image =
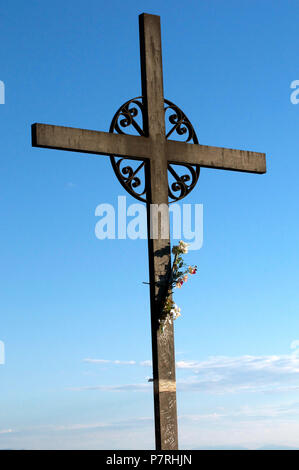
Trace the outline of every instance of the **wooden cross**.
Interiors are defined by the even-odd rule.
[[[193,165],[197,171],[202,167],[257,173],[266,173],[266,163],[265,154],[248,151],[214,147],[197,144],[197,139],[190,123],[184,114],[170,102],[165,102],[176,115],[172,120],[173,128],[179,135],[189,130],[193,136],[193,143],[180,142],[168,139],[165,129],[165,114],[162,69],[160,17],[143,13],[139,17],[142,94],[141,102],[143,118],[143,129],[140,129],[134,120],[134,110],[129,111],[129,105],[123,106],[117,115],[124,118],[121,125],[126,126],[133,124],[140,135],[129,135],[41,124],[32,124],[32,146],[103,155],[141,160],[145,169],[145,189],[148,219],[148,243],[151,313],[152,353],[156,449],[178,449],[174,338],[173,324],[167,324],[163,332],[159,328],[158,319],[161,311],[171,263],[170,239],[161,238],[160,232],[157,240],[150,237],[150,204],[166,204],[168,209],[169,196],[168,169],[176,179],[175,190],[185,188],[180,198],[188,193],[187,179],[178,175],[171,165],[182,165],[189,168]],[[133,181],[137,174],[128,166],[122,173],[118,170],[118,176],[123,185],[135,196]],[[189,190],[196,184],[196,177]],[[114,169],[120,168],[114,161]],[[110,130],[115,130],[115,122]],[[136,179],[135,187],[139,185]],[[127,178],[123,177],[127,171]]]

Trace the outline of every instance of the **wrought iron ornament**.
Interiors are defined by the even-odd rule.
[[[146,189],[144,172],[138,176],[136,175],[145,167],[145,161],[135,160],[113,156],[110,156],[110,158],[115,174],[122,185],[132,196],[141,201],[146,202]],[[111,133],[115,132],[119,134],[131,134],[144,136],[143,126],[144,118],[143,120],[144,110],[141,96],[128,101],[121,106],[115,114],[112,120],[109,131]]]
[[[111,155],[110,158],[115,174],[122,185],[132,196],[141,201],[146,202],[146,190],[144,169],[145,165],[145,161],[136,160],[119,157]],[[144,127],[144,109],[142,97],[137,97],[128,101],[121,106],[115,114],[112,120],[109,131],[110,133],[127,134],[145,136]],[[168,191],[170,202],[175,202],[187,196],[195,186],[198,180],[200,172],[199,165],[168,163],[168,168],[169,184]],[[166,139],[175,137],[182,142],[198,144],[198,140],[192,124],[180,108],[168,100],[164,99],[165,122],[166,128]]]

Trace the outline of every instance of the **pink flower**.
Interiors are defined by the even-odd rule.
[[[196,274],[197,270],[197,266],[189,266],[188,270],[191,275]]]
[[[183,281],[186,282],[187,282],[188,278],[188,275],[187,274],[183,277]]]
[[[183,282],[183,278],[182,280],[181,278],[177,280],[176,285],[177,288],[181,288],[183,284],[184,280]]]

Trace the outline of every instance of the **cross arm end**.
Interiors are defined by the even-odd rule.
[[[167,141],[167,157],[168,161],[179,164],[180,163],[185,163],[193,165],[197,164],[202,167],[219,169],[251,173],[262,174],[266,173],[266,154],[250,151],[226,148],[209,146],[198,144],[189,144],[172,141]]]
[[[151,157],[151,142],[149,138],[140,136],[116,134],[98,131],[36,123],[31,125],[32,147],[38,147],[52,149],[64,150],[76,152],[103,155],[111,155],[139,159],[146,159]]]

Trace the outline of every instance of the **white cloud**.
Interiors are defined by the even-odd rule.
[[[150,385],[149,383],[140,383],[136,384],[132,384],[110,385],[88,386],[77,387],[73,387],[68,390],[79,391],[93,391],[91,390],[100,391],[116,391],[114,392],[127,391],[135,392],[146,391],[151,390]]]
[[[146,425],[153,422],[153,418],[147,417],[141,417],[137,418],[135,417],[134,419],[105,422],[87,423],[79,423],[60,425],[45,425],[38,428],[40,429],[47,430],[56,432],[63,431],[81,431],[87,430],[102,429],[104,428],[109,429],[113,429],[128,428]]]
[[[176,367],[179,369],[192,369],[197,368],[197,367],[199,363],[195,361],[177,361],[176,363]]]
[[[295,350],[292,354],[260,356],[246,355],[234,357],[224,356],[212,356],[203,361],[187,360],[181,360],[176,362],[177,372],[177,387],[179,391],[187,391],[217,393],[258,392],[266,393],[289,392],[294,392],[299,390],[299,356]],[[79,387],[72,390],[126,391],[142,391],[149,390],[148,384],[134,383],[133,384],[115,385],[104,385],[88,387]],[[84,362],[95,363],[104,363],[126,365],[135,365],[151,367],[151,361],[147,360],[139,362],[135,361],[109,360],[103,359],[85,359]],[[291,349],[297,348],[298,340],[291,342]],[[186,377],[186,372],[192,372],[191,376]]]
[[[4,430],[0,430],[0,434],[9,434],[13,432],[13,430],[11,429],[6,429]]]
[[[215,393],[258,392],[279,392],[296,391],[299,387],[299,357],[295,354],[289,354],[291,355],[253,356],[246,355],[237,357],[218,356],[209,358],[205,361],[180,361],[176,364],[178,369],[192,370],[193,376],[182,381],[178,382],[178,389],[186,391],[197,391]]]
[[[232,448],[268,448],[299,447],[299,402],[251,406],[235,406],[231,408],[223,407],[218,404],[209,405],[209,409],[204,412],[191,414],[182,414],[178,416],[179,426],[179,437],[180,447],[185,449]],[[85,423],[48,424],[18,428],[16,434],[5,437],[5,447],[44,449],[50,448],[63,449],[146,449],[153,448],[154,429],[152,416],[138,418],[134,417],[121,420]]]
[[[152,361],[150,360],[144,360],[146,361],[142,361],[139,363],[141,366],[152,367]]]
[[[106,364],[110,363],[110,364],[129,365],[135,365],[136,363],[136,361],[130,360],[131,361],[115,360],[97,359],[96,359],[87,358],[82,361],[86,363],[102,364]]]
[[[254,371],[271,370],[279,373],[287,371],[297,373],[299,372],[299,359],[296,355],[292,354],[290,355],[285,355],[277,356],[279,355],[265,356],[256,356],[246,355],[237,357],[219,356],[214,356],[210,357],[205,361],[180,361],[176,362],[177,368],[186,369],[192,369],[197,373],[208,370],[219,371],[229,369],[234,370],[242,368],[247,371],[254,370]]]
[[[243,406],[237,405],[238,401],[223,401],[223,406],[219,406],[218,398],[212,403],[211,394],[225,394],[247,392],[273,393],[299,391],[299,358],[296,351],[291,354],[281,355],[245,355],[233,357],[225,356],[212,356],[203,361],[191,360],[177,360],[177,385],[179,393],[184,392],[209,393],[209,405],[204,400],[194,400],[194,414],[180,414],[179,421],[180,444],[182,448],[245,448],[275,447],[287,446],[299,448],[299,401],[285,404],[282,395],[271,396],[271,403],[267,396],[265,403],[251,404],[247,394],[243,401]],[[9,448],[16,445],[20,448],[32,447],[32,441],[39,448],[103,448],[136,448],[151,448],[153,436],[153,425],[152,418],[143,418],[139,420],[133,419],[128,421],[49,425],[39,429],[21,429],[17,431],[10,429],[0,430],[2,446]],[[70,390],[83,391],[116,392],[152,392],[152,383],[142,382],[111,385],[100,385],[76,387]],[[99,359],[84,359],[88,363],[131,365],[150,367],[151,361],[130,361]],[[298,347],[297,339],[290,344],[293,351]]]

